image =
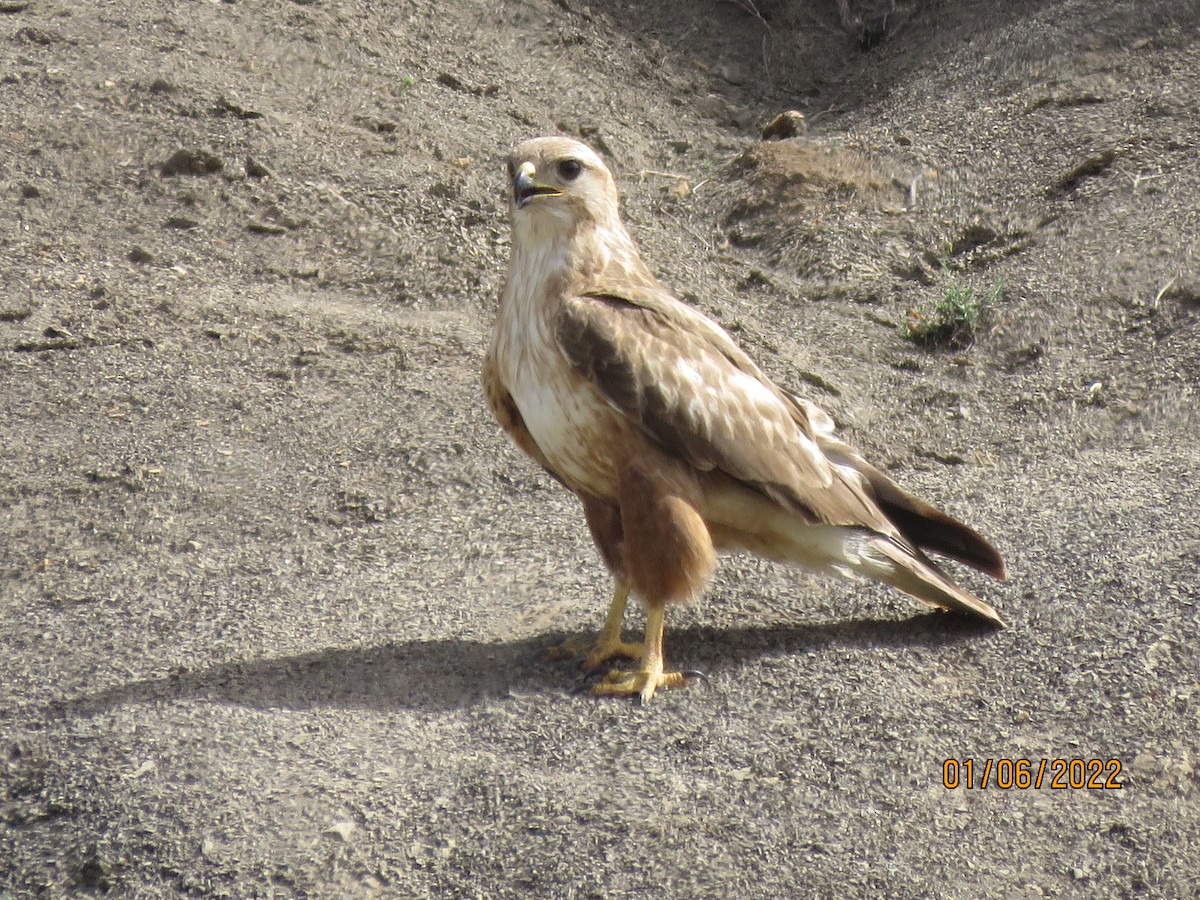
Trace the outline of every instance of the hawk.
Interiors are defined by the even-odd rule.
[[[935,607],[966,612],[1003,626],[995,609],[958,586],[925,553],[932,550],[1004,579],[1003,558],[979,533],[902,489],[835,434],[834,422],[820,407],[775,385],[718,324],[670,294],[650,272],[620,219],[615,180],[599,156],[583,143],[564,137],[541,137],[519,144],[508,157],[512,234],[510,264],[482,374],[487,399],[499,423],[518,446],[579,498],[593,540],[617,583],[604,626],[580,666],[591,671],[616,656],[640,660],[636,670],[610,672],[592,693],[650,699],[658,688],[687,684],[685,673],[664,670],[663,639],[666,607],[701,593],[715,568],[717,550],[739,550],[847,578],[866,577],[890,584]],[[622,640],[622,618],[631,591],[648,607],[643,643]]]

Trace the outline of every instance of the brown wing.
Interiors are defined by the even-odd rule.
[[[812,521],[866,527],[915,547],[945,554],[1001,579],[1006,576],[1002,556],[976,531],[904,490],[834,435],[834,423],[820,407],[777,388],[719,326],[656,287],[623,287],[620,292],[592,293],[569,299],[558,322],[558,340],[571,363],[600,389],[612,405],[629,416],[659,445],[704,470],[718,469],[755,488]]]
[[[604,396],[662,448],[702,470],[718,469],[749,485],[813,522],[864,526],[882,534],[899,536],[896,528],[871,499],[864,479],[854,469],[833,465],[821,451],[812,426],[788,395],[775,386],[718,325],[673,298],[660,288],[622,285],[619,291],[598,291],[569,298],[558,316],[556,336],[566,357]]]

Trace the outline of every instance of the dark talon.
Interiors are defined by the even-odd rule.
[[[706,682],[709,681],[709,677],[705,673],[698,670],[687,670],[680,673],[685,677],[683,678],[690,680],[695,679]]]
[[[585,677],[576,679],[571,691],[573,695],[588,693],[593,686],[594,679]]]

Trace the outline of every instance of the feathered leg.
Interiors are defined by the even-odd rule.
[[[633,462],[621,475],[620,511],[624,542],[624,567],[630,584],[647,604],[647,618],[638,671],[613,671],[592,690],[599,695],[639,696],[643,703],[650,701],[658,687],[684,686],[689,680],[680,672],[664,672],[663,639],[666,606],[670,602],[683,602],[695,595],[704,587],[716,564],[711,536],[697,508],[698,487],[692,474],[662,457]]]
[[[623,642],[621,635],[624,615],[631,587],[629,579],[625,574],[624,557],[624,538],[620,508],[590,495],[580,493],[579,498],[583,506],[587,523],[600,555],[616,580],[613,596],[603,626],[596,642],[590,647],[572,638],[549,651],[546,658],[553,660],[569,659],[581,656],[580,669],[591,672],[614,657],[639,658],[643,649],[641,644]]]

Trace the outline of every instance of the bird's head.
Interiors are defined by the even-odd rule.
[[[607,226],[618,216],[618,195],[613,177],[599,156],[582,142],[567,137],[540,137],[520,143],[508,157],[513,222],[518,228],[539,230],[548,227],[565,231],[589,222]]]

